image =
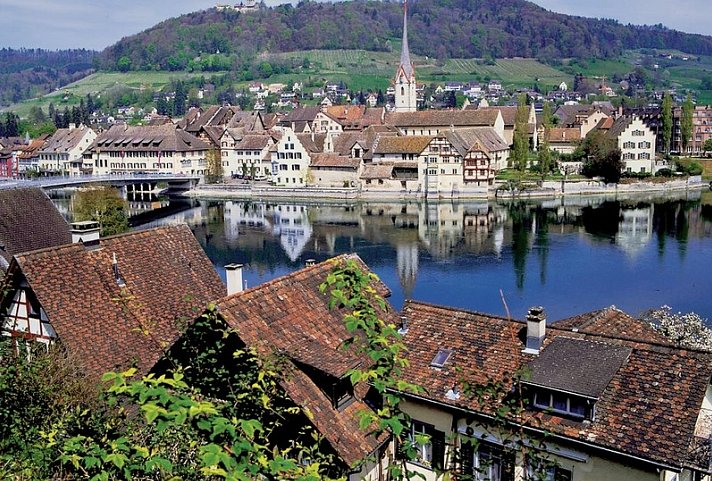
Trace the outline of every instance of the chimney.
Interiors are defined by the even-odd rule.
[[[311,267],[315,265],[316,263],[315,259],[311,258],[306,260],[305,265],[307,267]]]
[[[79,222],[75,222],[71,224],[72,243],[82,243],[86,249],[91,249],[98,248],[100,244],[100,224],[95,221],[83,221]]]
[[[405,335],[408,331],[408,320],[407,316],[401,316],[400,318],[400,322],[399,327],[397,332],[401,335]]]
[[[526,329],[526,346],[522,353],[529,354],[538,355],[542,346],[546,333],[546,317],[543,307],[538,306],[529,308],[526,320],[527,324]]]
[[[76,129],[76,123],[72,123],[74,122],[68,124],[68,128],[70,131]]]
[[[227,294],[232,295],[243,291],[243,277],[242,272],[243,264],[230,264],[225,266],[227,281]]]

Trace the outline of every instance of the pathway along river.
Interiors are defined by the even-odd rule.
[[[407,298],[505,316],[500,289],[514,317],[523,318],[529,306],[544,305],[550,321],[612,305],[636,315],[645,310],[665,304],[680,312],[695,311],[712,322],[712,192],[689,192],[666,197],[657,196],[621,198],[572,198],[542,201],[406,203],[369,202],[337,203],[291,203],[284,201],[172,200],[168,209],[166,200],[132,205],[134,211],[159,208],[168,215],[137,228],[186,221],[224,279],[224,265],[235,262],[245,264],[244,277],[249,288],[302,267],[309,258],[320,261],[345,252],[357,252],[393,291],[390,301],[398,309]],[[71,199],[58,193],[54,201],[71,217]]]

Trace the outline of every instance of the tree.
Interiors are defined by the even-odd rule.
[[[663,144],[662,149],[664,153],[668,153],[670,149],[670,144],[672,137],[673,118],[672,117],[672,100],[670,94],[666,92],[663,99],[662,108],[662,118],[663,140]]]
[[[35,124],[39,124],[43,123],[47,121],[47,117],[41,107],[33,105],[30,110],[28,117],[29,121]]]
[[[606,138],[605,134],[599,131],[593,131],[588,135],[584,141],[577,149],[573,156],[579,158],[584,158],[582,170],[582,174],[588,177],[601,176],[606,183],[616,183],[620,180],[621,173],[625,165],[621,158],[621,152],[611,140]]]
[[[543,125],[544,128],[543,137],[538,150],[538,167],[542,177],[543,181],[552,168],[552,154],[549,141],[551,128],[550,118],[551,120],[551,108],[549,103],[545,101],[542,115],[544,124]]]
[[[644,314],[643,319],[649,322],[655,330],[667,338],[680,347],[691,349],[698,349],[708,351],[712,351],[712,330],[706,326],[707,320],[702,318],[697,314],[693,312],[685,314],[679,313],[673,313],[669,306],[664,305],[657,309],[652,310]]]
[[[683,104],[680,124],[681,148],[683,153],[687,152],[689,142],[692,138],[693,130],[693,113],[694,107],[692,101],[691,94],[688,94],[684,103]]]
[[[224,175],[220,150],[213,148],[208,151],[206,155],[205,183],[216,183],[222,180]]]
[[[703,150],[705,153],[712,152],[712,138],[705,140],[705,141],[703,145]]]
[[[527,167],[529,151],[529,130],[528,126],[529,108],[526,102],[526,94],[519,94],[517,102],[517,110],[515,118],[515,125],[513,139],[513,147],[511,157],[513,168],[517,170],[521,176]]]
[[[4,131],[4,136],[11,137],[19,135],[19,119],[17,115],[12,112],[7,112],[5,116]]]
[[[130,70],[131,68],[132,63],[130,58],[126,56],[122,56],[117,62],[117,69],[122,72],[126,72]]]
[[[173,106],[173,116],[180,117],[185,115],[186,111],[187,93],[184,85],[182,81],[177,81],[175,85],[175,94]]]
[[[129,230],[128,215],[128,207],[127,203],[121,196],[117,189],[109,187],[98,187],[77,192],[75,202],[75,219],[78,221],[91,220],[99,222],[101,226],[101,236],[108,236],[123,233]]]

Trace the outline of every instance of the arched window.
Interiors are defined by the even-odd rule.
[[[403,96],[405,95],[405,91],[403,86],[401,86],[401,95]]]

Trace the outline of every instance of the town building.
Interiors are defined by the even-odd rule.
[[[328,134],[296,134],[290,127],[281,128],[281,137],[270,149],[272,171],[271,169],[272,182],[277,186],[302,187],[313,183],[313,178],[310,171],[311,155],[324,152],[324,143]]]
[[[701,155],[704,151],[704,142],[709,139],[712,139],[712,106],[696,105],[693,110],[692,115],[692,125],[693,123],[692,135],[687,144],[687,150],[683,152],[680,127],[682,116],[682,107],[677,107],[673,109],[673,137],[672,142],[674,151],[690,155]]]
[[[91,164],[84,166],[84,154],[91,146],[98,135],[91,129],[82,124],[78,126],[72,125],[68,128],[59,129],[47,140],[39,151],[39,168],[42,173],[49,174],[64,173],[70,175],[80,175],[91,172]]]
[[[172,124],[167,124],[156,126],[130,126],[125,125],[115,125],[100,135],[84,155],[85,165],[93,165],[93,173],[98,176],[118,173],[147,173],[201,175],[205,173],[208,152],[213,149],[211,145]]]
[[[656,138],[655,133],[638,118],[634,116],[624,116],[616,119],[606,133],[606,138],[615,143],[617,147],[621,152],[621,160],[625,163],[624,171],[638,173],[654,173],[667,164],[657,163],[655,155],[655,144]]]

